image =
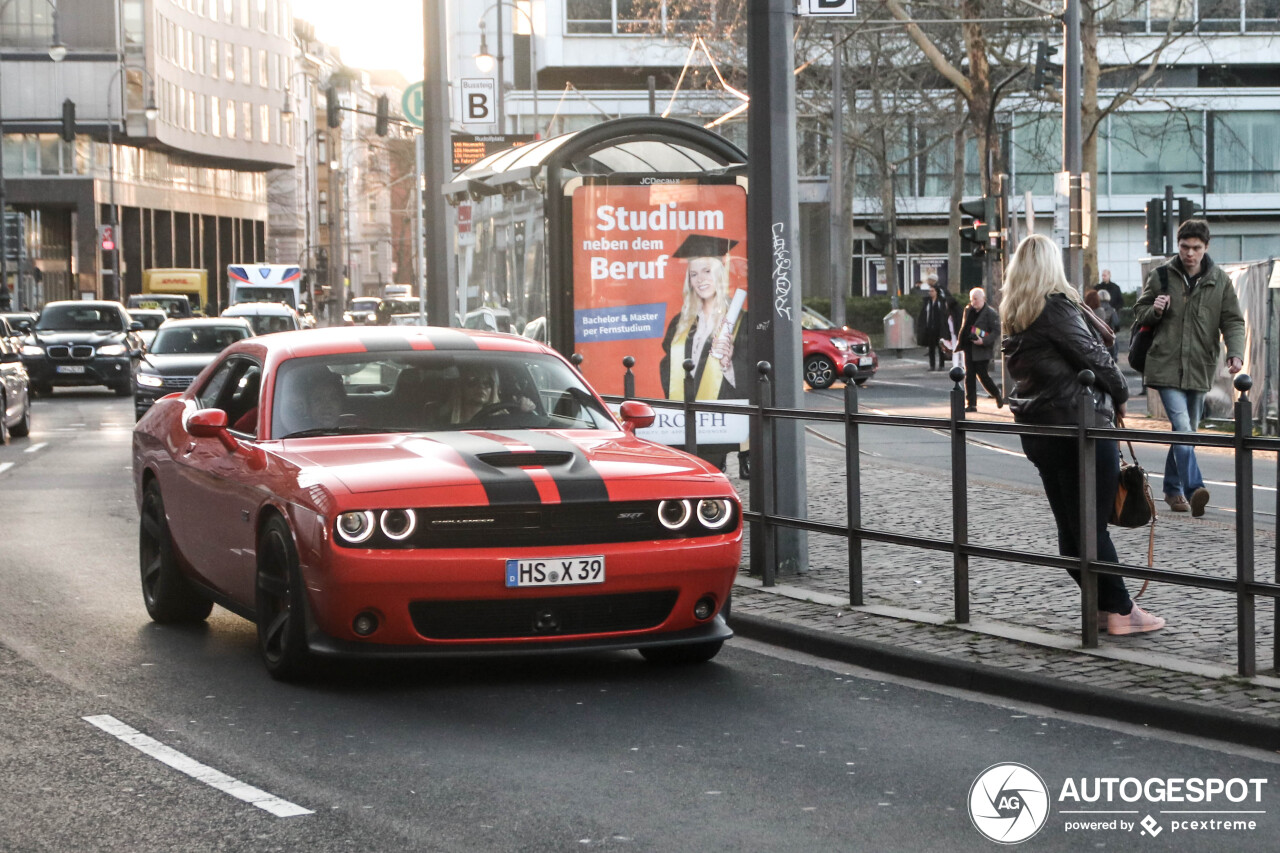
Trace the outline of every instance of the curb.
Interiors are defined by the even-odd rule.
[[[912,679],[1022,701],[1029,701],[1059,710],[1139,725],[1272,751],[1280,744],[1280,721],[1271,722],[1257,717],[1157,698],[1130,694],[1119,690],[1069,682],[1045,676],[957,660],[880,643],[829,634],[809,628],[753,615],[733,613],[729,620],[730,628],[744,637],[820,657]]]

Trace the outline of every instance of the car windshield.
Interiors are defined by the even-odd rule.
[[[271,436],[277,438],[354,433],[516,429],[616,429],[616,423],[568,365],[550,354],[509,352],[465,353],[408,350],[356,353],[291,359],[280,366],[275,383]]]
[[[124,331],[125,323],[120,310],[114,307],[71,304],[69,305],[49,305],[43,310],[35,326],[37,331]]]
[[[825,317],[807,308],[802,313],[802,329],[826,330],[836,328],[835,324]]]
[[[249,330],[241,326],[203,326],[168,328],[158,331],[149,349],[153,355],[193,354],[217,354],[234,342],[249,336]]]
[[[375,311],[381,302],[379,299],[358,298],[353,300],[352,305],[352,310],[357,311]]]

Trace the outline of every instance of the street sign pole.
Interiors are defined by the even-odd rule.
[[[450,326],[456,313],[456,299],[449,283],[449,220],[446,202],[441,189],[451,176],[449,168],[451,150],[447,60],[448,53],[445,0],[423,0],[424,66],[422,108],[424,147],[423,183],[421,203],[425,250],[423,261],[426,277],[428,319],[433,325]]]
[[[752,366],[764,360],[772,364],[773,405],[786,408],[803,408],[801,381],[801,272],[799,261],[796,136],[793,36],[794,0],[748,0],[748,109],[748,290],[751,295],[749,342]],[[772,450],[773,509],[779,514],[800,519],[807,515],[804,434],[801,420],[781,419],[772,426],[773,448],[751,445],[751,506],[765,506],[761,483],[768,450]],[[807,572],[807,537],[803,531],[781,527],[774,538],[774,554],[763,554],[763,536],[751,536],[753,570],[771,562],[780,576]],[[753,375],[750,380],[752,402],[759,404],[759,378]]]

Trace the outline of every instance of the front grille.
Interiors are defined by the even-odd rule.
[[[677,590],[625,594],[496,600],[448,601],[413,601],[409,607],[415,630],[428,639],[465,640],[545,637],[644,630],[658,626],[667,619],[678,597]]]
[[[73,346],[63,345],[54,345],[46,348],[46,355],[52,360],[89,360],[93,358],[94,347],[86,345],[77,345]]]
[[[346,547],[404,549],[439,548],[479,548],[584,545],[686,538],[731,533],[737,529],[737,517],[720,530],[710,531],[703,528],[695,521],[679,533],[664,527],[657,519],[657,501],[636,501],[452,508],[416,508],[417,523],[415,531],[407,540],[390,540],[378,531],[370,541],[353,547],[335,535],[334,544]]]
[[[183,390],[187,388],[195,378],[192,376],[162,376],[163,388],[171,390]]]

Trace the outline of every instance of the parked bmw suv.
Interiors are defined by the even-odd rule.
[[[29,335],[23,340],[22,359],[29,375],[32,389],[39,394],[50,394],[54,386],[82,386],[105,385],[121,396],[131,396],[133,392],[133,366],[141,356],[142,344],[136,332],[140,325],[132,322],[123,305],[114,301],[62,301],[48,303],[40,313]]]

